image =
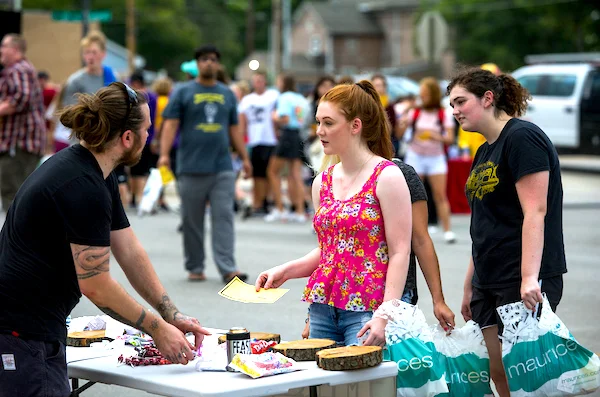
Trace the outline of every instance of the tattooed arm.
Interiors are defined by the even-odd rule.
[[[200,346],[204,336],[211,334],[201,327],[197,319],[181,313],[172,301],[160,281],[146,252],[130,227],[123,229],[111,232],[111,249],[117,261],[123,270],[131,284],[139,294],[145,300],[155,308],[165,321],[177,327],[183,332],[192,332],[195,336],[195,345]]]
[[[158,348],[170,362],[185,364],[193,358],[192,347],[181,331],[166,322],[159,316],[145,309],[130,296],[109,274],[110,247],[96,247],[71,244],[74,263],[79,285],[81,292],[104,312],[119,321],[151,335],[155,341]]]

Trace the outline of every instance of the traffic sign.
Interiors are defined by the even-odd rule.
[[[436,62],[440,61],[442,55],[448,44],[449,29],[447,24],[440,12],[436,11],[428,11],[423,14],[418,23],[416,30],[417,36],[416,45],[423,58],[424,58],[430,62]]]
[[[53,10],[52,13],[52,19],[58,21],[82,21],[83,17],[82,12],[78,10]],[[112,20],[112,12],[109,10],[89,10],[89,21],[93,21],[108,22]]]

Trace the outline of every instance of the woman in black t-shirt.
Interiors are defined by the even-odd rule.
[[[487,141],[477,150],[465,191],[472,210],[470,231],[472,239],[472,256],[465,280],[463,301],[461,311],[465,320],[473,319],[482,328],[490,359],[490,372],[500,396],[511,396],[502,361],[501,345],[497,337],[502,331],[502,324],[496,313],[496,307],[521,300],[530,311],[542,302],[542,291],[546,294],[554,311],[562,296],[562,276],[566,271],[562,226],[562,187],[558,155],[553,145],[544,132],[534,124],[518,119],[526,110],[529,93],[513,77],[503,74],[497,76],[486,70],[475,69],[462,72],[453,79],[448,87],[453,114],[465,131],[478,131]]]

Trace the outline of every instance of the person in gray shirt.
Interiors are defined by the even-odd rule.
[[[64,90],[64,106],[72,105],[77,103],[77,98],[75,94],[82,93],[93,94],[101,88],[115,81],[116,80],[110,68],[104,67],[102,63],[106,55],[106,38],[101,32],[93,31],[81,40],[81,49],[85,67],[72,74],[67,80]]]
[[[206,45],[196,50],[195,56],[198,66],[199,74],[197,78],[180,85],[171,96],[163,115],[163,123],[158,166],[171,166],[169,153],[179,127],[180,139],[177,160],[179,191],[181,197],[182,225],[185,266],[190,281],[205,281],[204,224],[206,202],[210,203],[213,257],[224,282],[229,282],[236,276],[245,281],[248,276],[237,269],[234,258],[234,204],[235,178],[230,151],[232,145],[242,159],[245,176],[250,178],[252,170],[241,130],[238,128],[237,105],[233,92],[224,84],[217,82],[216,75],[220,61],[220,53],[214,46]]]

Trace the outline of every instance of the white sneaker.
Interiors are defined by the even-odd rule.
[[[307,222],[307,217],[305,214],[291,213],[293,214],[289,214],[287,220],[291,223],[300,223],[302,224]]]
[[[444,239],[446,243],[451,244],[456,242],[456,236],[454,232],[450,231],[446,231],[444,234]]]
[[[434,234],[438,232],[438,227],[433,225],[429,225],[431,226],[428,226],[428,233],[430,234]]]
[[[271,223],[273,222],[284,221],[288,218],[287,213],[280,211],[277,209],[273,209],[269,214],[264,217],[265,222]]]

